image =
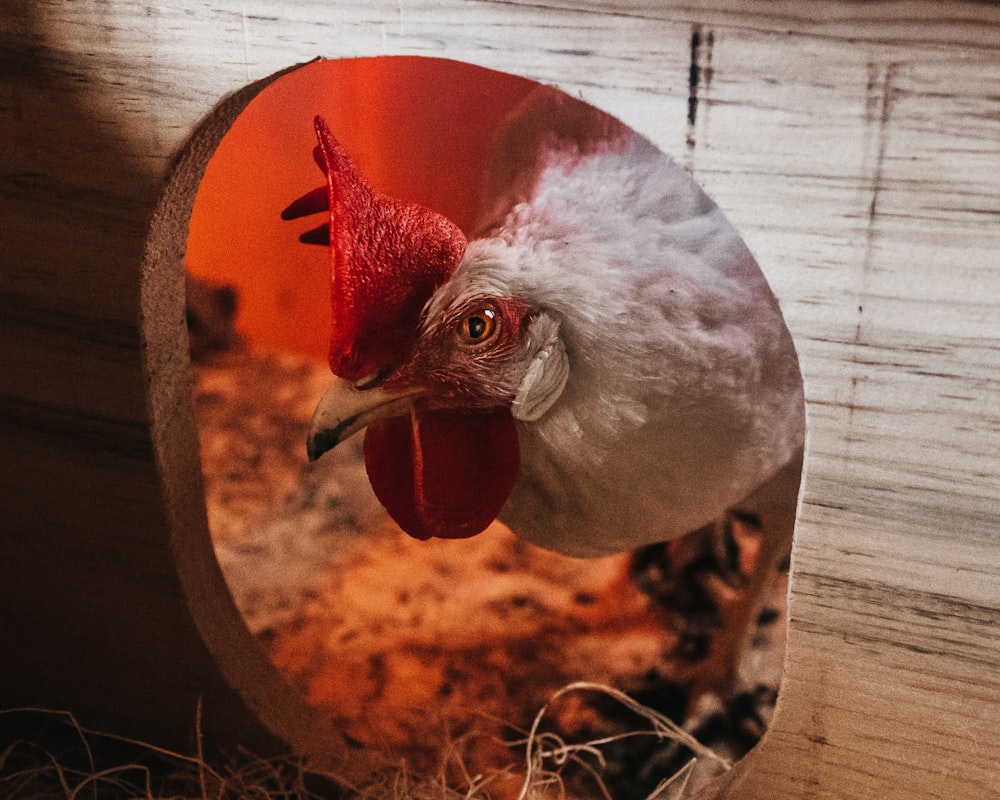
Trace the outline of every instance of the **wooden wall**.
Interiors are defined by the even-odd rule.
[[[339,0],[126,2],[6,0],[0,12],[0,546],[0,704],[69,706],[86,721],[139,735],[181,738],[191,731],[198,697],[210,731],[264,744],[276,737],[338,760],[345,754],[336,731],[322,732],[254,647],[234,611],[214,561],[206,532],[184,344],[181,257],[194,190],[210,153],[238,111],[274,74],[314,58],[404,54],[458,59],[558,85],[616,114],[687,164],[742,231],[777,291],[799,348],[806,384],[810,431],[803,499],[794,557],[787,678],[771,733],[717,794],[743,798],[985,798],[1000,795],[1000,391],[1000,7],[988,3],[702,2]]]

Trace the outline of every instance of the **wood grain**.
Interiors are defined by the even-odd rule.
[[[716,793],[722,797],[985,798],[1000,794],[1000,638],[1000,484],[1000,391],[1000,190],[1000,7],[978,3],[690,3],[382,2],[76,2],[13,0],[0,11],[0,323],[3,532],[0,542],[1,636],[16,646],[0,670],[0,703],[70,705],[84,716],[146,735],[156,728],[183,737],[200,694],[216,731],[303,741],[310,726],[239,627],[208,547],[184,352],[181,253],[197,176],[228,123],[273,74],[313,58],[406,54],[453,58],[555,84],[616,114],[687,164],[739,227],[771,279],[799,348],[807,388],[809,447],[793,569],[788,667],[778,714],[767,738]],[[334,731],[327,752],[344,754]]]

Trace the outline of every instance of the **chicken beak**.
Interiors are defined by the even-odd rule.
[[[353,434],[373,423],[390,417],[408,415],[415,396],[423,392],[420,388],[392,392],[364,380],[354,383],[338,378],[329,388],[318,403],[311,419],[307,442],[308,460],[314,461]]]

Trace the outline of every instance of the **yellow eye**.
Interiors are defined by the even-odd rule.
[[[464,317],[460,323],[459,332],[460,338],[467,344],[480,344],[490,339],[496,331],[497,324],[494,311],[490,309],[480,309]]]

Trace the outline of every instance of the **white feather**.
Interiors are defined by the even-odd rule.
[[[804,438],[801,383],[794,350],[773,294],[738,234],[687,173],[648,141],[598,112],[587,118],[561,94],[549,90],[532,99],[510,128],[518,135],[516,151],[502,141],[482,219],[483,236],[471,242],[456,275],[432,301],[432,306],[479,293],[519,297],[557,323],[568,366],[564,388],[544,412],[518,422],[522,459],[518,482],[500,517],[520,536],[540,545],[572,555],[600,555],[679,536],[716,519],[794,457]]]

